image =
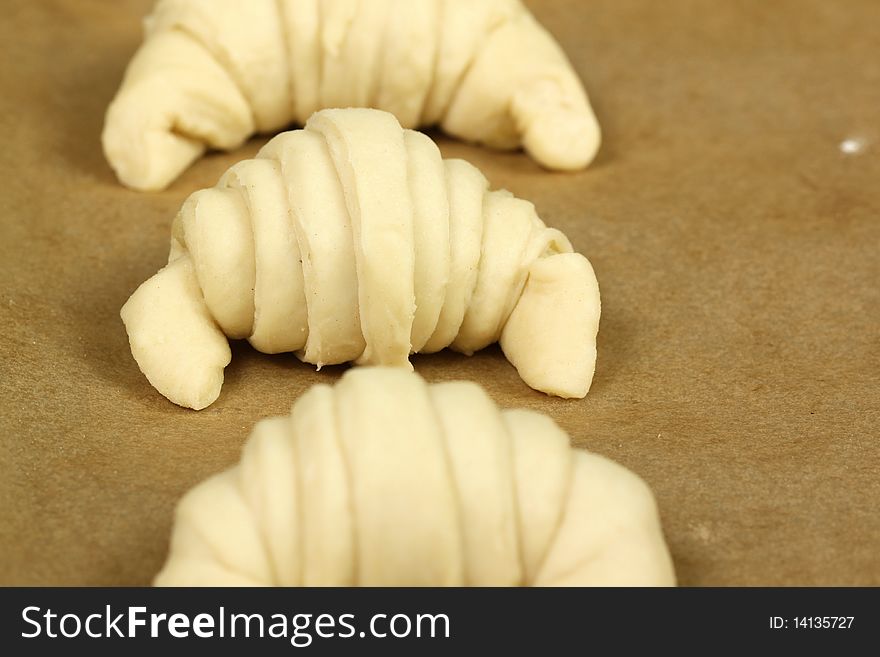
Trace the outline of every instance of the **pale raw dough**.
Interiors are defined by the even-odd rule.
[[[436,352],[448,346],[468,355],[500,340],[505,353],[529,386],[556,396],[579,399],[586,395],[594,374],[600,305],[598,286],[590,263],[573,249],[563,234],[544,225],[531,204],[503,191],[488,191],[488,182],[476,168],[462,160],[443,160],[434,142],[420,133],[402,129],[392,114],[368,109],[318,111],[303,130],[279,134],[253,159],[235,164],[214,188],[198,191],[186,201],[174,223],[169,265],[137,290],[121,310],[134,357],[152,384],[174,403],[201,410],[218,397],[230,355],[226,339],[248,339],[255,348],[266,353],[295,352],[303,360],[319,366],[349,362],[410,368],[409,354]]]
[[[394,113],[405,128],[438,124],[450,135],[502,149],[523,147],[548,169],[575,170],[588,166],[600,144],[600,130],[584,88],[558,43],[517,0],[159,0],[145,24],[146,38],[129,65],[119,92],[108,109],[102,139],[106,156],[122,183],[139,190],[163,189],[207,149],[235,149],[254,132],[273,133],[293,122],[302,124],[320,108],[371,107]]]
[[[652,492],[636,475],[603,457],[570,448],[568,436],[548,417],[529,410],[499,410],[480,387],[467,381],[428,385],[418,375],[395,368],[350,369],[336,386],[316,385],[296,402],[289,417],[263,420],[256,427],[237,466],[202,483],[185,495],[178,505],[168,559],[154,582],[162,586],[274,585],[279,586],[673,586],[675,577]]]

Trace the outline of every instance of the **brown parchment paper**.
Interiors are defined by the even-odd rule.
[[[617,460],[641,475],[655,491],[680,582],[687,585],[880,585],[880,143],[880,4],[871,0],[741,0],[737,1],[533,0],[528,4],[565,47],[590,91],[606,140],[593,167],[576,175],[546,174],[522,154],[499,154],[441,139],[444,155],[465,157],[483,169],[492,183],[535,202],[544,221],[565,231],[596,268],[604,300],[597,373],[591,394],[582,402],[550,399],[527,388],[495,347],[470,358],[449,353],[413,359],[417,370],[431,381],[467,378],[483,384],[499,404],[545,411],[570,433],[574,443]],[[135,366],[118,311],[131,292],[166,261],[170,221],[189,192],[212,184],[231,163],[254,154],[266,138],[255,139],[236,153],[207,156],[163,193],[141,194],[120,187],[102,156],[99,139],[104,113],[136,46],[149,1],[5,0],[0,21],[0,466],[0,584],[147,585],[163,561],[176,499],[193,484],[235,461],[255,420],[284,412],[309,385],[338,378],[342,367],[315,372],[292,356],[269,357],[237,344],[220,401],[201,413],[177,408],[154,391]]]

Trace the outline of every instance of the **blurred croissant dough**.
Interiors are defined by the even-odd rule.
[[[290,415],[258,422],[235,467],[200,484],[186,494],[177,507],[169,557],[155,581],[156,585],[399,586],[558,586],[675,585],[675,577],[651,490],[636,475],[603,457],[570,448],[568,437],[550,418],[530,410],[499,410],[480,387],[467,381],[428,385],[416,374],[386,367],[349,370],[335,387],[316,385],[296,402]]]
[[[153,386],[175,403],[200,410],[217,399],[231,355],[227,338],[245,339],[264,353],[295,352],[302,360],[319,366],[349,362],[411,368],[410,353],[433,353],[448,346],[467,355],[498,341],[528,386],[561,397],[585,397],[593,377],[600,310],[599,288],[591,265],[558,230],[545,227],[532,205],[504,191],[488,191],[488,181],[475,167],[461,160],[443,160],[435,144],[422,133],[402,129],[393,115],[370,108],[320,111],[307,122],[306,129],[279,134],[254,159],[240,162],[227,171],[215,187],[195,192],[184,204],[173,225],[169,264],[136,290],[121,311],[135,359]]]
[[[558,44],[518,0],[160,0],[145,23],[146,39],[129,65],[122,86],[108,110],[102,139],[106,156],[122,183],[139,190],[163,189],[208,148],[232,150],[255,132],[272,133],[295,121],[301,125],[321,108],[373,107],[394,113],[405,128],[439,124],[448,134],[501,149],[523,147],[540,163],[549,169],[580,170],[592,160],[600,143],[600,131],[582,84]]]

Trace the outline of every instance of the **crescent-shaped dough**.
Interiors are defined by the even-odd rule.
[[[265,353],[296,352],[301,359],[319,366],[349,362],[409,368],[409,354],[435,352],[448,346],[468,355],[500,340],[504,352],[530,387],[561,397],[580,398],[587,394],[595,368],[600,302],[596,277],[586,257],[575,253],[563,234],[544,225],[531,204],[503,191],[488,191],[488,182],[477,169],[462,160],[443,161],[435,144],[423,134],[401,128],[394,116],[374,109],[318,111],[303,130],[283,133],[268,143],[256,158],[235,164],[215,187],[194,193],[184,204],[174,223],[169,265],[141,286],[121,309],[134,357],[154,387],[175,403],[200,410],[217,399],[230,356],[227,339],[246,339]]]
[[[121,181],[136,190],[163,189],[208,148],[233,150],[255,132],[273,133],[294,122],[302,124],[318,109],[338,107],[371,107],[394,113],[405,128],[437,124],[452,136],[502,149],[523,148],[548,169],[575,170],[588,166],[600,144],[600,131],[583,86],[558,44],[518,0],[159,0],[145,22],[146,38],[129,65],[119,91],[107,111],[102,139],[105,155]]]
[[[675,577],[652,492],[636,475],[603,457],[570,448],[568,437],[549,417],[527,410],[499,410],[478,385],[462,382],[428,385],[416,374],[395,368],[361,368],[348,371],[336,386],[316,385],[296,402],[289,417],[264,420],[257,425],[237,466],[194,487],[178,504],[168,560],[154,582],[158,585],[399,586],[498,586],[675,585]]]

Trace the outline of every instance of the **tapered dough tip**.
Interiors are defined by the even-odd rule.
[[[143,106],[132,107],[132,96],[126,96],[115,101],[108,110],[102,135],[102,145],[105,156],[120,181],[128,187],[140,191],[158,191],[164,189],[205,152],[205,145],[199,141],[179,134],[171,130],[149,125],[154,119]]]
[[[601,143],[601,129],[590,107],[580,109],[558,108],[531,122],[522,137],[525,150],[540,164],[548,169],[559,171],[577,171],[586,168],[595,158]]]
[[[522,379],[533,389],[564,398],[584,398],[591,385],[596,365],[596,339],[601,309],[598,284],[592,267],[585,257],[576,253],[564,253],[537,260],[530,268],[527,282],[521,297],[510,316],[503,331],[500,343],[507,358],[516,368]]]
[[[140,286],[122,308],[120,314],[128,334],[132,353],[140,369],[156,389],[173,403],[200,411],[215,401],[219,396],[223,381],[223,370],[231,359],[231,352],[226,338],[208,314],[190,259],[186,257],[174,261]]]
[[[167,399],[180,406],[198,411],[208,407],[218,399],[223,385],[224,376],[222,367],[209,367],[170,361],[158,362],[161,357],[157,353],[160,348],[149,342],[150,338],[142,335],[136,328],[130,328],[140,320],[133,319],[133,312],[127,312],[123,306],[122,316],[128,330],[131,350],[140,369],[152,385]]]
[[[178,389],[166,388],[163,393],[169,400],[182,407],[200,411],[214,403],[219,398],[224,378],[222,369],[212,369],[199,372],[186,385]]]

